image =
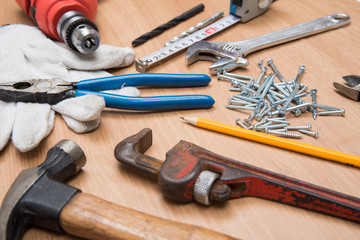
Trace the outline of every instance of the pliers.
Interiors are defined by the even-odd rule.
[[[0,100],[10,102],[26,102],[55,104],[65,99],[90,94],[101,96],[105,99],[105,106],[111,108],[142,111],[160,111],[186,109],[211,108],[215,102],[213,98],[207,95],[174,95],[146,97],[133,97],[100,92],[99,91],[114,89],[118,89],[124,86],[128,87],[131,86],[137,87],[141,86],[154,87],[190,87],[207,86],[211,80],[209,76],[202,74],[175,74],[153,73],[143,73],[139,74],[131,74],[114,76],[84,80],[74,83],[65,81],[60,79],[40,79],[0,84]]]
[[[347,75],[349,76],[344,76],[343,78],[347,83],[347,85],[338,83],[336,82],[333,83],[334,87],[341,93],[347,97],[356,101],[360,101],[360,76],[354,75]]]

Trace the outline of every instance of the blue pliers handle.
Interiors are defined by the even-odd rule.
[[[142,73],[140,74],[132,74],[93,79],[80,81],[75,85],[76,87],[75,96],[80,96],[88,94],[94,94],[103,97],[105,100],[106,107],[129,110],[148,111],[161,111],[187,109],[211,108],[215,102],[212,97],[205,95],[173,95],[165,96],[143,97],[133,97],[97,92],[110,89],[117,89],[124,86],[127,87],[131,86],[136,87],[192,87],[207,86],[211,80],[209,76],[202,74],[181,74],[147,73]]]
[[[191,87],[206,86],[210,83],[211,79],[208,75],[202,74],[177,74],[155,73],[141,73],[139,74],[132,74],[113,76],[93,79],[85,80],[80,81],[75,84],[77,89],[92,91],[100,91],[112,89],[118,89],[124,86],[127,87],[133,86],[134,87],[139,87],[143,86],[152,87]]]

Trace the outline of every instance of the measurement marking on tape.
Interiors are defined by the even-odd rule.
[[[202,40],[233,25],[242,19],[233,15],[229,15],[228,17],[221,19],[205,28],[198,31],[180,40],[149,55],[140,59],[136,59],[136,70],[140,72],[145,72],[147,68],[151,65],[168,57],[188,47],[193,44]]]

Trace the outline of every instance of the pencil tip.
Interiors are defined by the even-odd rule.
[[[184,120],[184,117],[179,117],[183,120]]]

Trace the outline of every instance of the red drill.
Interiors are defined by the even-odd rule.
[[[96,50],[100,44],[100,38],[97,26],[92,22],[95,18],[97,7],[97,0],[16,0],[23,10],[25,10],[26,14],[32,17],[37,25],[45,34],[54,39],[65,42],[70,48],[84,54],[90,53]]]

